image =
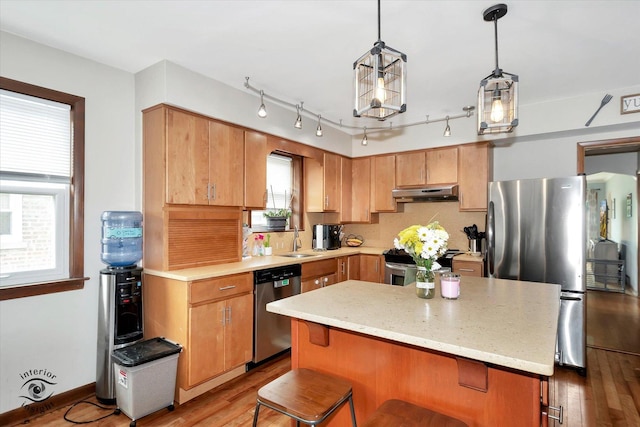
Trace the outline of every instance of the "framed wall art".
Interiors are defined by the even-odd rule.
[[[632,193],[629,193],[626,198],[626,215],[628,218],[632,217]]]
[[[621,114],[637,113],[640,112],[640,94],[635,94],[631,95],[621,96],[620,101],[621,99]]]

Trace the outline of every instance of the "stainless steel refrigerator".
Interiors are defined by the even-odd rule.
[[[586,337],[585,318],[586,310],[585,261],[586,243],[585,212],[586,180],[584,175],[564,178],[536,179],[489,182],[489,198],[486,235],[487,243],[486,257],[488,277],[557,284],[561,286],[561,299],[557,341],[556,363],[577,367],[582,375],[586,374]]]

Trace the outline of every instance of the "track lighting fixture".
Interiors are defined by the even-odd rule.
[[[485,10],[483,16],[485,21],[494,23],[495,47],[495,70],[481,81],[478,93],[478,134],[493,133],[504,133],[511,132],[518,124],[518,76],[503,71],[498,64],[498,48],[497,21],[507,13],[507,4],[497,4]]]
[[[367,130],[366,126],[365,128],[364,126],[364,136],[361,142],[361,145],[366,146],[368,145]]]
[[[363,116],[377,119],[382,121],[397,114],[406,112],[406,65],[407,59],[406,55],[388,46],[381,40],[380,21],[380,0],[378,0],[378,40],[374,43],[374,47],[358,59],[353,65],[354,72],[355,104],[353,115],[359,117]]]
[[[296,104],[296,109],[297,115],[296,122],[295,120],[294,127],[297,129],[302,129],[302,119],[300,113],[301,106],[297,105]]]
[[[451,130],[449,124],[449,116],[446,116],[446,125],[445,130],[443,136],[446,137],[450,137],[451,135]]]
[[[262,91],[260,91],[261,100],[261,104],[258,110],[258,116],[261,118],[265,118],[267,117],[267,113],[266,108],[264,102],[264,92]]]
[[[259,89],[249,84],[249,77],[246,77],[244,86],[249,90],[261,96],[261,104],[265,98],[286,108],[296,111],[297,115],[294,127],[301,129],[302,125],[302,114],[312,117],[317,117],[318,121],[316,132],[317,137],[321,137],[323,134],[321,123],[323,121],[329,123],[339,129],[344,129],[361,130],[363,126],[354,126],[343,124],[342,120],[334,121],[323,117],[318,113],[304,107],[302,102],[295,104],[270,95]],[[382,126],[366,127],[366,135],[368,139],[368,133],[377,132],[385,132],[397,130],[418,125],[425,125],[437,122],[442,122],[462,118],[468,118],[472,116],[476,106],[463,106],[464,114],[443,117],[443,118],[430,119],[430,115],[426,115],[426,120],[398,125],[394,125],[391,121],[388,125]]]

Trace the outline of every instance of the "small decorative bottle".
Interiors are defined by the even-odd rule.
[[[416,293],[419,298],[430,299],[435,296],[435,277],[433,271],[428,270],[424,267],[418,266],[416,276]]]

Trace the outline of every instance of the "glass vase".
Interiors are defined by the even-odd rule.
[[[423,267],[418,266],[416,274],[416,293],[419,298],[430,299],[435,296],[435,277],[434,272]]]

